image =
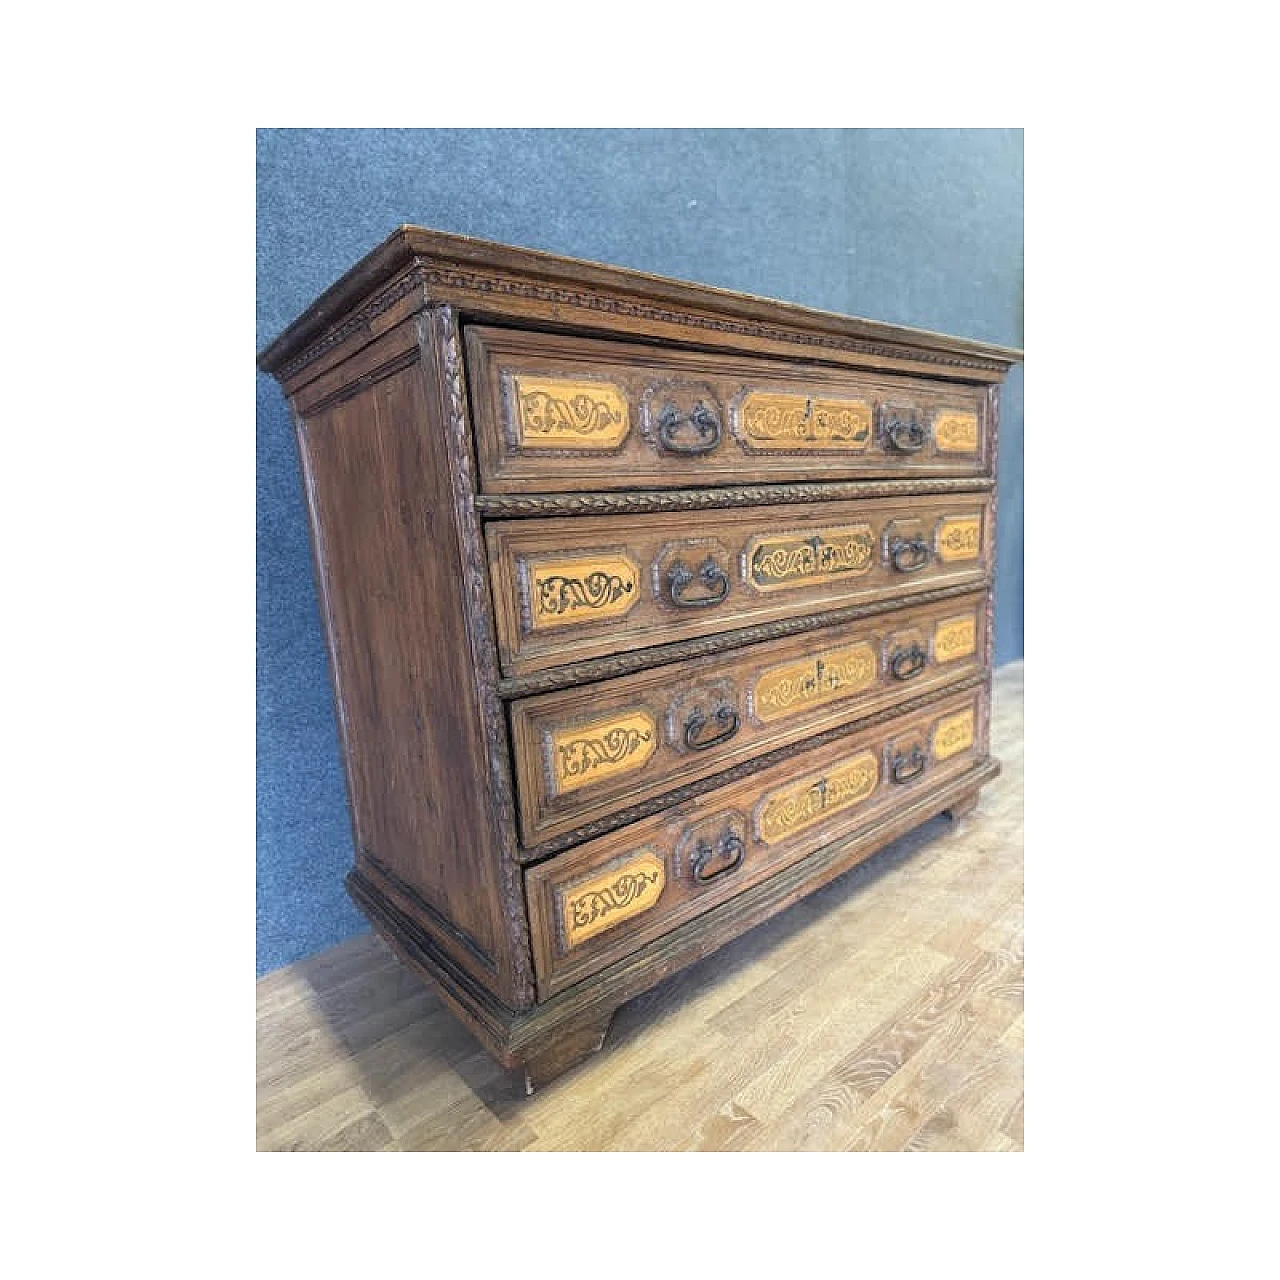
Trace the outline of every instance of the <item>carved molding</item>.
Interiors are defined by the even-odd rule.
[[[979,369],[1002,373],[1010,366],[1008,361],[955,354],[781,326],[771,322],[741,320],[689,310],[680,310],[628,297],[517,278],[504,273],[468,267],[427,264],[425,273],[429,284],[450,289],[527,298],[603,312],[745,336],[939,366]]]
[[[921,606],[975,593],[990,587],[990,577],[985,577],[956,586],[898,596],[884,600],[780,619],[751,627],[583,661],[498,681],[497,691],[504,698],[516,698],[623,675],[661,665],[733,650],[747,645],[870,617],[911,606]]]
[[[970,689],[987,685],[987,674],[980,672],[965,677],[948,686],[839,725],[803,740],[752,758],[717,774],[684,785],[586,824],[560,836],[520,851],[520,860],[526,864],[542,860],[571,846],[627,825],[712,790],[717,790],[759,771],[789,759],[802,752],[907,715]]]
[[[284,382],[326,352],[344,341],[353,334],[368,326],[371,320],[388,310],[403,298],[426,283],[419,259],[415,259],[407,271],[336,327],[288,361],[275,375],[279,381]]]
[[[520,867],[506,853],[518,847],[505,710],[495,688],[499,670],[489,594],[487,558],[474,504],[475,485],[471,459],[470,433],[457,321],[451,307],[438,307],[427,313],[425,337],[432,336],[443,357],[443,381],[446,398],[448,447],[453,467],[453,479],[467,604],[466,619],[482,704],[491,822],[499,843],[498,870],[502,891],[502,910],[511,944],[514,985],[522,998],[532,1003],[535,989]]]
[[[894,480],[783,484],[705,489],[685,489],[606,493],[558,494],[479,494],[474,501],[477,509],[485,518],[510,518],[586,514],[629,514],[823,502],[855,498],[891,497],[905,495],[987,492],[995,487],[992,477],[949,477]]]

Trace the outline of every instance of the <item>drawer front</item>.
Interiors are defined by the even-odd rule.
[[[537,982],[542,998],[568,987],[822,847],[872,825],[896,807],[963,772],[987,753],[988,692],[978,689],[938,700],[932,707],[805,752],[723,788],[575,848],[526,872]]]
[[[990,496],[962,494],[692,513],[495,522],[485,529],[495,587],[495,610],[501,661],[505,675],[518,675],[570,662],[875,600],[894,598],[940,587],[982,582],[991,564]]]
[[[985,591],[971,595],[845,624],[594,684],[518,700],[510,708],[522,837],[529,847],[749,759],[935,690],[986,665]]]
[[[558,335],[472,327],[466,336],[482,487],[491,492],[582,490],[905,476],[986,474],[990,468],[990,415],[987,389],[967,384],[800,366],[781,361],[690,352]]]

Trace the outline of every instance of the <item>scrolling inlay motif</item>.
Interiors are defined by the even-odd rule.
[[[659,899],[666,884],[665,860],[652,849],[645,848],[638,851],[621,866],[569,888],[558,888],[565,941],[571,948],[604,931],[651,908]]]
[[[876,658],[872,646],[864,642],[825,652],[817,658],[777,665],[762,672],[755,685],[752,696],[752,706],[757,719],[764,723],[769,723],[848,696],[871,685],[876,677]]]
[[[774,844],[863,801],[875,791],[879,778],[879,763],[873,751],[863,751],[837,767],[765,794],[757,810],[756,824],[761,840],[768,844]]]
[[[936,760],[944,760],[972,746],[974,741],[975,716],[974,709],[972,707],[940,719],[934,727],[933,736],[933,754]]]
[[[962,617],[942,620],[937,623],[934,634],[934,653],[936,661],[943,663],[973,654],[976,649],[976,616],[966,615]]]
[[[652,716],[645,710],[636,710],[571,728],[554,729],[549,735],[554,781],[557,793],[562,794],[610,777],[642,768],[654,753],[657,743],[657,725]]]
[[[591,620],[615,618],[626,615],[636,603],[639,568],[629,557],[600,555],[584,558],[546,560],[528,566],[530,616],[532,629],[539,630]]]
[[[739,412],[743,438],[749,447],[766,450],[779,448],[813,450],[861,451],[868,447],[871,439],[872,408],[870,404],[857,400],[815,399],[799,394],[752,392],[744,397]]]
[[[565,448],[595,450],[613,450],[626,436],[630,427],[628,404],[623,392],[612,383],[589,380],[535,379],[523,375],[512,379],[517,415],[518,444],[527,448]]]
[[[970,412],[950,411],[939,413],[934,420],[933,431],[936,448],[944,452],[967,453],[977,453],[979,440],[977,414]]]
[[[747,544],[746,555],[752,584],[760,591],[783,589],[822,581],[830,577],[861,574],[871,568],[874,552],[874,533],[869,523],[820,531],[809,536],[755,537]]]
[[[981,518],[976,516],[957,518],[946,518],[939,523],[936,540],[938,555],[943,562],[950,562],[976,559],[979,555],[981,543]]]

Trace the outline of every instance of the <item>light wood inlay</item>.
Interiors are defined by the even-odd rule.
[[[876,754],[865,750],[841,766],[808,777],[798,783],[765,794],[756,810],[756,827],[760,839],[767,844],[774,844],[859,803],[874,793],[879,780],[879,767]]]
[[[795,393],[750,392],[743,398],[739,410],[742,437],[747,447],[760,451],[774,449],[853,452],[866,450],[871,442],[872,407],[869,402],[858,400],[819,399]]]
[[[828,650],[811,659],[781,664],[766,669],[757,680],[751,695],[752,714],[763,723],[770,723],[851,695],[872,685],[876,681],[877,667],[874,649],[867,642]]]
[[[657,724],[648,712],[638,709],[622,715],[605,717],[583,725],[555,729],[548,734],[552,772],[556,794],[562,794],[614,776],[643,768],[655,751],[658,738]]]
[[[816,530],[812,532],[754,537],[747,543],[744,554],[750,584],[758,591],[767,592],[814,584],[830,578],[855,576],[867,572],[873,563],[875,540],[874,531],[869,523]]]
[[[971,516],[942,519],[938,527],[936,541],[939,559],[945,563],[960,561],[976,560],[981,553],[982,541],[982,522],[980,514]]]
[[[522,375],[511,378],[512,396],[515,406],[517,442],[521,447],[539,449],[610,450],[616,448],[626,437],[630,428],[629,406],[626,397],[618,387],[606,381],[535,378]]]
[[[943,620],[937,624],[934,635],[934,654],[937,662],[948,662],[975,653],[977,641],[977,624],[975,615],[966,615],[962,617]]]
[[[941,452],[960,453],[976,453],[979,446],[979,423],[977,415],[971,412],[945,412],[938,414],[934,421],[933,433],[936,446]]]
[[[639,568],[629,556],[600,554],[586,557],[521,562],[525,584],[524,612],[532,631],[623,617],[634,607],[639,598],[638,586]]]
[[[557,888],[557,904],[567,947],[573,947],[649,909],[659,900],[666,882],[665,860],[653,850],[643,849],[598,876],[572,886]]]
[[[938,722],[933,731],[933,754],[936,760],[944,760],[970,747],[974,741],[975,725],[974,709],[970,708],[964,711],[945,717]]]
[[[1004,771],[983,789],[976,809],[960,822],[931,821],[818,892],[626,1005],[615,1018],[603,1054],[528,1098],[513,1103],[511,1078],[371,932],[267,975],[257,981],[257,1145],[260,1150],[840,1151],[845,1149],[1019,1151],[1024,1148],[1022,662],[996,671],[991,743]]]

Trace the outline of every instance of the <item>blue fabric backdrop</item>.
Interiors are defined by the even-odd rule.
[[[1021,347],[1023,340],[1023,138],[1021,130],[261,130],[257,142],[257,330],[259,350],[345,270],[401,223],[412,223],[877,319]],[[291,424],[283,397],[273,380],[257,375],[257,715],[258,821],[257,955],[259,975],[366,928],[341,886],[352,856],[350,828]],[[1022,372],[1015,368],[1004,392],[999,483],[996,663],[1023,655]]]

